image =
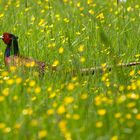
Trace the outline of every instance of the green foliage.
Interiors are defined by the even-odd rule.
[[[34,139],[59,140],[65,139],[68,140],[91,140],[95,139],[112,140],[138,139],[140,135],[139,129],[140,125],[140,102],[139,98],[140,88],[140,72],[139,67],[120,68],[114,67],[120,63],[126,63],[134,61],[139,61],[140,54],[139,43],[140,29],[139,25],[140,17],[140,0],[129,0],[125,3],[116,4],[114,0],[107,1],[95,0],[31,0],[0,0],[0,33],[9,32],[18,36],[20,50],[20,54],[26,57],[31,57],[45,62],[50,65],[57,66],[59,71],[53,72],[49,69],[46,70],[44,77],[39,77],[37,71],[32,69],[27,70],[20,67],[10,66],[10,73],[4,65],[3,57],[5,45],[1,40],[0,45],[0,99],[0,140],[7,140],[11,139],[18,140],[30,140]],[[80,71],[81,68],[97,67],[102,65],[104,72],[102,73],[98,72],[92,75],[81,76]],[[109,73],[104,66],[113,65],[113,70]],[[67,71],[77,70],[77,75],[73,75]]]

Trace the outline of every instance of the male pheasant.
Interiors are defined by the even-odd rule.
[[[18,66],[26,66],[37,67],[39,70],[39,72],[41,75],[44,74],[46,65],[44,62],[38,61],[31,58],[22,57],[19,53],[18,40],[17,42],[18,37],[12,34],[8,33],[3,33],[2,37],[1,35],[0,37],[4,42],[7,46],[5,50],[4,57],[4,61],[6,66],[9,68],[9,66],[13,65]],[[97,71],[101,71],[102,73],[102,67],[93,67],[89,68],[86,68],[80,69],[80,72],[82,75],[93,74]],[[140,65],[140,62],[129,62],[131,63],[126,63],[126,64],[124,63],[115,65],[118,67],[127,67]],[[48,67],[53,71],[54,71],[58,70],[56,66],[52,66],[48,65],[46,66]],[[113,66],[106,66],[106,67],[109,71],[112,70]],[[74,70],[69,73],[75,74],[78,71]]]
[[[10,33],[6,33],[8,32],[4,33],[2,34],[4,35],[0,36],[0,37],[4,42],[7,46],[5,50],[4,57],[4,61],[6,66],[9,68],[9,66],[13,65],[16,66],[20,66],[35,67],[39,69],[39,73],[42,74],[44,74],[45,70],[45,63],[40,61],[35,60],[31,58],[22,57],[19,52],[18,42],[17,38],[18,40],[18,37]]]

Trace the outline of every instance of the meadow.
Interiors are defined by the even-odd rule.
[[[139,138],[140,134],[140,73],[140,66],[127,67],[127,68],[116,67],[117,64],[123,63],[136,62],[140,61],[140,0],[129,0],[125,3],[121,3],[117,4],[115,0],[29,0],[0,0],[0,35],[4,32],[9,32],[18,36],[19,46],[21,55],[43,61],[50,65],[59,67],[57,71],[53,71],[46,67],[46,72],[43,77],[39,77],[38,72],[32,69],[27,70],[27,73],[21,72],[20,67],[10,66],[10,73],[5,66],[3,58],[5,47],[6,47],[2,40],[0,40],[0,140],[39,140],[37,139],[51,140],[135,140]],[[97,67],[102,66],[103,72],[97,72],[92,75],[81,75],[79,70],[83,68]],[[113,65],[112,71],[106,70],[106,65]],[[72,75],[71,70],[77,70],[76,74]]]

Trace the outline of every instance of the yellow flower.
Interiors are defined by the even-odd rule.
[[[81,99],[84,99],[82,100],[87,99],[88,95],[88,94],[85,93],[81,95]]]
[[[105,81],[105,84],[108,88],[110,86],[110,82],[108,80],[106,83]]]
[[[129,75],[132,76],[134,76],[135,72],[135,70],[131,70],[133,71],[130,71]]]
[[[115,15],[118,15],[120,13],[117,11],[115,11]]]
[[[35,101],[37,98],[38,97],[34,96],[31,98],[31,101]]]
[[[3,89],[2,93],[4,96],[8,96],[9,94],[9,88],[4,88],[6,89]]]
[[[62,47],[60,47],[59,50],[59,54],[62,54],[64,52],[64,48]]]
[[[100,106],[102,102],[100,97],[99,96],[95,97],[94,101],[95,99],[95,105],[99,106],[99,104]]]
[[[14,96],[13,97],[14,102],[15,101],[18,100],[18,96],[16,95]]]
[[[35,66],[35,62],[33,61],[29,62],[26,62],[25,65],[27,67],[34,67]]]
[[[78,49],[79,52],[83,52],[84,50],[84,45],[80,45],[80,47]]]
[[[41,13],[44,13],[46,11],[43,9],[42,8]]]
[[[14,126],[15,129],[19,129],[21,126],[22,125],[18,123],[17,122]]]
[[[79,120],[80,118],[79,114],[74,114],[73,117],[74,120]]]
[[[98,115],[103,116],[106,114],[106,110],[104,109],[100,109],[97,111]]]
[[[108,27],[111,27],[112,25],[113,24],[108,24]]]
[[[102,63],[104,64],[101,64],[102,68],[104,68],[108,65],[106,63]],[[106,77],[109,75],[106,73],[105,76]]]
[[[28,12],[30,9],[31,8],[25,8],[25,12]]]
[[[37,94],[41,92],[41,88],[39,86],[35,88],[35,93]]]
[[[82,11],[84,10],[84,7],[80,7],[79,10]],[[83,13],[79,14],[82,16],[83,16]]]
[[[87,4],[92,4],[93,2],[93,0],[87,0]]]
[[[3,54],[2,50],[1,52],[0,50],[0,56],[4,55]]]
[[[83,13],[79,14],[83,17],[84,17],[84,14]],[[88,37],[87,36],[87,38],[88,38]]]
[[[103,122],[101,121],[97,121],[95,125],[97,128],[101,128],[103,126]]]
[[[128,12],[132,11],[132,9],[133,8],[129,7],[127,9]]]
[[[22,112],[23,115],[32,115],[33,114],[33,110],[30,108],[26,108],[28,109],[24,109]]]
[[[10,70],[11,72],[15,72],[16,70],[16,66],[10,66]]]
[[[11,128],[9,127],[5,127],[3,131],[5,133],[9,133],[11,130]]]
[[[68,18],[64,18],[64,22],[67,23],[69,23],[69,19]]]
[[[41,19],[38,24],[38,26],[45,26],[45,20],[43,19]]]
[[[0,18],[4,17],[4,14],[2,13],[0,13]]]
[[[16,84],[20,84],[22,82],[22,78],[18,77],[17,79],[16,77]]]
[[[57,113],[60,114],[64,114],[66,110],[64,106],[62,105],[57,109]]]
[[[69,1],[67,0],[63,0],[64,3],[67,3]]]
[[[42,139],[46,137],[47,135],[47,131],[45,130],[40,130],[38,133],[39,140],[40,139]]]
[[[139,7],[139,5],[135,5],[135,8],[138,9]]]
[[[58,14],[56,14],[55,17],[59,22],[60,19],[60,15]]]
[[[140,120],[140,114],[139,112],[136,116],[136,119],[139,120]]]
[[[31,80],[29,83],[30,88],[31,87],[34,87],[36,83],[34,80]]]
[[[72,133],[68,132],[66,125],[67,124],[66,120],[61,120],[58,125],[60,129],[66,140],[71,140],[71,134]]]
[[[132,116],[129,112],[128,115],[127,113],[125,117],[128,119],[131,119],[132,117]]]
[[[35,65],[35,61],[31,61],[30,63],[30,67],[34,67]]]
[[[54,114],[54,110],[52,109],[48,109],[47,111],[47,115],[53,115]]]
[[[59,129],[60,127],[61,131],[65,131],[66,129],[66,123],[67,123],[65,120],[61,120],[59,123]]]
[[[121,116],[121,112],[120,114],[119,112],[115,114],[115,118],[120,118]]]
[[[119,91],[123,91],[125,87],[122,85],[119,87]]]
[[[32,15],[31,21],[35,21],[35,17],[33,16]]]
[[[67,113],[66,116],[67,119],[70,119],[71,118],[71,114]]]
[[[87,12],[89,12],[89,14],[94,15],[94,11],[91,9]]]
[[[74,89],[74,84],[73,83],[69,83],[67,86],[67,89],[71,91],[72,90]]]
[[[52,42],[54,43],[48,44],[48,48],[55,48],[56,47],[56,43]],[[49,28],[53,28],[53,24],[49,26],[51,27]],[[54,41],[56,39],[53,38],[50,40]]]
[[[95,28],[98,29],[101,27],[97,25],[96,24]]]
[[[83,63],[86,61],[85,57],[80,57],[80,62]]]
[[[12,85],[14,82],[14,80],[12,79],[8,79],[6,83],[9,85]]]
[[[127,94],[127,97],[131,99],[139,99],[139,94],[138,94],[131,93]]]
[[[0,96],[0,102],[4,101],[5,97],[4,96]]]
[[[126,96],[124,95],[122,95],[118,97],[117,101],[119,104],[124,102],[126,100]]]
[[[64,134],[64,135],[66,139],[67,140],[73,140],[71,138],[71,134],[72,133],[68,132],[68,129]]]
[[[75,75],[73,78],[72,76],[72,81],[76,81],[77,79],[77,77]]]
[[[47,91],[50,92],[52,91],[52,87],[48,87]]]
[[[0,125],[0,129],[1,129],[5,128],[6,124],[1,122]]]
[[[104,19],[104,15],[105,14],[101,13],[97,15],[96,18],[101,20]]]
[[[75,5],[78,7],[82,6],[81,5],[81,3],[79,2]]]
[[[127,104],[127,108],[132,108],[136,106],[136,103],[135,102],[131,102]]]
[[[50,94],[49,98],[54,98],[56,95],[56,93],[54,92]]]
[[[71,104],[74,100],[74,98],[69,96],[70,97],[65,97],[64,99],[64,103],[67,104]]]
[[[59,61],[57,60],[55,60],[52,65],[54,67],[58,65],[59,63]]]
[[[81,33],[80,32],[76,32],[76,35],[80,35]]]
[[[116,136],[111,137],[111,139],[109,140],[118,140],[118,136],[114,135]]]
[[[137,85],[134,83],[131,84],[131,89],[134,90],[137,88]]]

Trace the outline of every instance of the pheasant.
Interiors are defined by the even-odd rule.
[[[7,46],[5,50],[4,57],[4,61],[5,65],[9,68],[9,66],[13,65],[16,66],[21,66],[34,67],[38,68],[40,74],[44,74],[46,65],[45,64],[44,62],[38,61],[31,58],[27,58],[20,55],[19,50],[18,41],[18,37],[10,33],[5,32],[5,34],[4,32],[2,36],[0,36],[0,37],[4,42]]]
[[[55,71],[59,69],[55,66],[46,65],[44,62],[38,61],[31,58],[28,58],[21,56],[19,52],[18,41],[17,42],[18,37],[12,34],[8,33],[3,33],[2,37],[1,35],[0,37],[4,42],[7,46],[5,50],[4,57],[4,61],[6,66],[9,68],[9,66],[13,65],[18,66],[36,67],[39,69],[39,74],[41,74],[41,75],[45,73],[45,67],[49,67],[52,71]],[[102,73],[102,67],[92,67],[88,68],[83,68],[79,70],[80,74],[83,75],[93,74],[97,71],[101,71]],[[124,63],[116,65],[118,67],[127,67],[140,65],[140,62],[131,62],[129,63]],[[72,73],[74,76],[77,72],[77,70],[73,70],[67,73]],[[106,67],[109,71],[112,70],[113,66],[106,66]]]

